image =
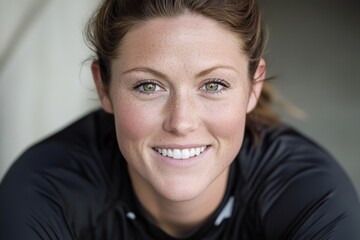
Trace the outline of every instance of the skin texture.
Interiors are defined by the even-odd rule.
[[[92,69],[95,82],[103,108],[107,111],[114,114],[119,148],[128,162],[130,176],[136,193],[140,201],[156,223],[169,234],[179,236],[185,234],[199,224],[214,211],[222,199],[226,186],[229,166],[239,151],[243,138],[246,114],[254,108],[261,90],[262,81],[265,76],[265,63],[262,59],[255,75],[256,81],[248,80],[248,58],[241,50],[241,41],[232,33],[212,20],[198,15],[185,14],[177,17],[152,19],[138,26],[127,34],[123,40],[119,54],[112,64],[112,75],[110,85],[105,87],[102,83],[99,68],[94,62]],[[188,159],[175,159],[162,156],[154,148],[178,149],[202,147],[206,145],[206,150],[198,156]]]

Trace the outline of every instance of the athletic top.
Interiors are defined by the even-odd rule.
[[[339,165],[329,154],[316,144],[293,129],[285,125],[262,129],[258,143],[253,140],[250,133],[245,132],[243,145],[238,155],[231,165],[225,196],[218,208],[203,224],[186,237],[176,238],[169,236],[152,222],[136,197],[131,185],[126,163],[119,150],[116,138],[113,116],[100,110],[89,114],[61,131],[30,148],[16,161],[2,181],[0,187],[0,240],[82,239],[115,240],[119,239],[160,240],[190,239],[199,240],[231,239],[242,240],[286,240],[313,239],[360,240],[360,206],[358,197],[349,179]]]

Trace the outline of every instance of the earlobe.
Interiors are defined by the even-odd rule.
[[[255,72],[254,77],[252,80],[249,99],[247,107],[247,113],[249,113],[255,108],[260,97],[263,84],[264,81],[266,76],[266,63],[264,59],[261,59]]]
[[[105,111],[109,113],[113,113],[113,108],[110,99],[108,91],[107,86],[105,86],[102,80],[99,64],[95,61],[94,61],[91,66],[91,70],[92,72],[93,78],[97,91],[102,107]]]

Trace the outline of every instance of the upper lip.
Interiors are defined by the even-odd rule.
[[[157,148],[164,149],[187,149],[196,148],[205,147],[203,146],[207,147],[210,145],[206,144],[186,144],[182,145],[178,144],[166,144],[168,145],[164,145],[154,146],[154,148],[159,149]]]

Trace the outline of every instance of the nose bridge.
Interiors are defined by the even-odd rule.
[[[195,130],[198,126],[197,111],[196,102],[193,96],[188,92],[184,90],[171,94],[168,104],[167,108],[167,115],[165,120],[164,125],[165,130],[174,133],[182,135]]]

